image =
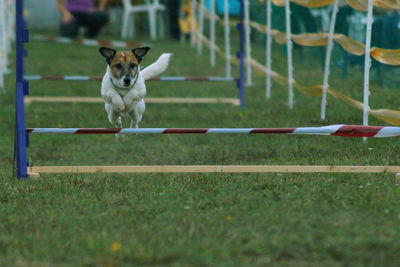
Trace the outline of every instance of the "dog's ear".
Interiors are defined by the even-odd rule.
[[[116,54],[116,50],[112,49],[113,48],[102,47],[100,48],[99,49],[100,54],[104,56],[107,60],[108,64],[109,62],[109,65],[112,59],[115,55]]]
[[[136,48],[132,50],[133,53],[136,57],[139,63],[142,61],[143,56],[145,56],[150,48],[148,47],[139,47],[141,48]]]

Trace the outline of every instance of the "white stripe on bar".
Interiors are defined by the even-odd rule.
[[[98,41],[97,40],[83,39],[82,42],[82,44],[90,46],[95,46],[99,45]]]
[[[120,41],[111,41],[111,46],[121,48],[123,48],[128,46],[127,43]]]
[[[73,75],[72,75],[68,76],[63,76],[64,78],[64,80],[78,80],[76,81],[83,80],[90,80],[90,76]]]
[[[209,77],[208,80],[211,81],[231,81],[235,80],[235,78],[231,77]]]
[[[125,128],[121,130],[120,133],[129,134],[160,134],[168,128]]]
[[[36,128],[30,133],[39,133],[37,134],[44,133],[61,133],[70,134],[74,133],[80,129],[78,128]]]
[[[25,74],[24,79],[29,80],[41,80],[42,78],[42,76],[40,75],[26,75]]]
[[[185,81],[186,79],[185,77],[173,76],[164,76],[159,78],[161,79],[159,80],[166,81]]]
[[[55,39],[57,40],[55,41],[57,41],[61,43],[70,43],[73,41],[69,38],[63,37],[59,37]]]
[[[332,125],[320,127],[300,127],[295,129],[293,133],[294,134],[304,134],[323,135],[329,135],[336,132],[337,130],[343,126],[345,125],[341,124],[338,124],[340,125]]]
[[[381,129],[374,137],[390,137],[399,136],[400,134],[400,129],[399,127],[395,127],[389,126]]]

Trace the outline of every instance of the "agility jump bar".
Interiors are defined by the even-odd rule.
[[[77,75],[55,76],[33,75],[27,75],[23,77],[27,80],[33,80],[37,81],[39,80],[62,81],[100,81],[104,78],[101,76],[89,76]],[[160,77],[149,79],[151,81],[217,81],[223,82],[234,81],[239,80],[239,78],[229,77],[192,77],[170,76],[163,76]]]
[[[76,39],[64,37],[54,37],[42,35],[32,35],[31,38],[32,40],[41,41],[47,41],[52,42],[69,44],[73,43],[82,45],[91,46],[111,46],[119,48],[129,48],[133,47],[142,46],[143,44],[133,42],[119,41],[114,40],[110,41],[106,40],[102,40],[82,39]]]
[[[400,136],[400,127],[370,126],[344,125],[329,125],[331,126],[315,127],[283,128],[30,128],[26,129],[26,133],[37,134],[286,134],[309,135],[327,135],[347,137],[391,137]]]
[[[165,104],[223,104],[231,104],[235,106],[240,106],[240,99],[236,98],[220,98],[200,97],[196,98],[182,97],[149,97],[145,99],[146,103]],[[34,102],[45,103],[104,103],[104,99],[101,97],[34,97],[36,96],[31,97],[29,96],[24,98],[24,103],[28,105]]]

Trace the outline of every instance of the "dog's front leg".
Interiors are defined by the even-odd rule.
[[[115,90],[111,89],[104,93],[102,93],[102,95],[105,102],[106,103],[112,105],[113,108],[116,112],[121,113],[125,111],[125,106],[124,101],[122,98]]]
[[[131,129],[134,125],[135,128],[139,128],[139,123],[141,122],[145,108],[145,103],[143,99],[142,100],[133,102],[132,104],[132,108],[128,113],[131,119]]]
[[[115,124],[115,125],[117,128],[121,128],[122,130],[123,126],[122,124],[122,120],[121,116],[119,116],[116,121]],[[125,136],[124,134],[118,133],[119,134],[115,134],[117,141],[122,142],[124,140]]]
[[[108,118],[109,122],[115,126],[117,128],[123,128],[121,114],[114,110],[114,109],[112,104],[110,104],[106,103],[105,106],[106,112],[107,110]],[[115,134],[117,141],[122,141],[124,138],[124,134],[117,133],[119,134]]]

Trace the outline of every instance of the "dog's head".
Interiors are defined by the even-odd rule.
[[[119,87],[128,89],[134,84],[138,76],[140,69],[139,65],[143,58],[146,54],[150,48],[148,47],[144,47],[136,48],[130,51],[126,51],[118,52],[114,49],[105,47],[100,47],[99,51],[106,59],[108,64],[111,71],[111,78],[113,83]]]

